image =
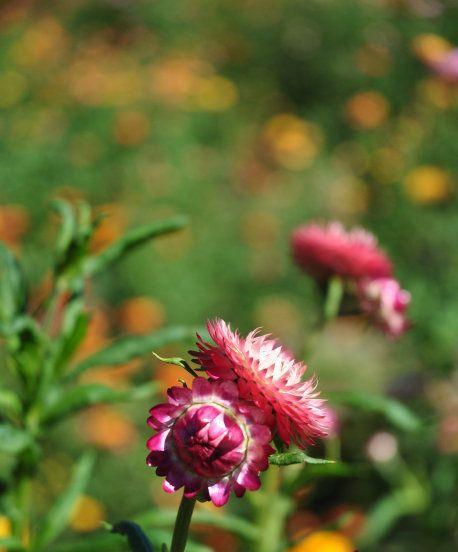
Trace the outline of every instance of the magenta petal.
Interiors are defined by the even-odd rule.
[[[195,400],[204,399],[212,395],[213,391],[213,387],[211,383],[205,378],[201,377],[196,377],[193,382],[192,391],[193,397]]]
[[[148,439],[147,444],[147,448],[152,451],[164,451],[165,449],[166,440],[171,430],[165,430],[156,434]]]
[[[249,429],[251,437],[260,443],[264,444],[268,443],[272,440],[272,436],[270,430],[264,425],[256,424],[252,424]]]
[[[189,405],[192,401],[192,391],[188,388],[173,386],[166,391],[169,397],[170,402],[175,405]]]
[[[160,404],[154,407],[150,411],[150,416],[148,419],[148,424],[155,429],[158,430],[164,429],[164,426],[169,423],[175,413],[177,409],[174,405],[168,404]]]
[[[245,466],[244,467],[239,474],[236,479],[237,483],[244,487],[248,490],[254,491],[259,489],[261,485],[261,482],[258,474]]]
[[[229,498],[231,485],[229,480],[222,480],[217,482],[217,483],[213,485],[208,487],[208,491],[211,499],[214,505],[219,507],[225,505]]]

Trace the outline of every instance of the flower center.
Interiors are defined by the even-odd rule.
[[[245,456],[248,442],[244,429],[238,421],[222,406],[215,403],[195,404],[186,410],[175,423],[172,431],[175,450],[180,459],[193,471],[203,477],[211,478],[220,477],[231,472],[242,462]]]

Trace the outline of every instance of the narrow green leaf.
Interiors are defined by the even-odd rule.
[[[132,251],[155,237],[179,230],[184,227],[187,221],[186,217],[181,216],[177,216],[163,221],[158,221],[133,229],[113,244],[100,253],[87,259],[84,266],[84,271],[86,275],[91,276],[100,272],[119,259],[127,253]]]
[[[0,388],[0,414],[10,419],[17,419],[21,414],[22,410],[22,406],[17,393],[14,392],[7,389]]]
[[[382,414],[390,423],[402,430],[413,432],[420,430],[422,426],[421,420],[406,406],[394,398],[369,393],[353,391],[355,392],[336,392],[327,394],[330,400],[336,403],[363,410],[364,411]]]
[[[99,404],[105,403],[129,402],[127,401],[142,400],[152,396],[157,390],[157,383],[152,381],[139,386],[124,390],[115,389],[99,384],[89,384],[61,390],[56,396],[47,401],[47,405],[43,417],[44,421],[51,423],[58,421],[85,408]]]
[[[0,451],[11,454],[17,454],[23,451],[33,443],[33,440],[30,434],[24,430],[2,422],[0,425]]]
[[[121,521],[121,522],[114,524],[111,531],[114,533],[118,533],[127,537],[130,549],[133,552],[153,552],[153,548],[151,543],[139,525],[130,521]]]
[[[40,524],[39,532],[32,548],[38,551],[47,550],[50,543],[56,539],[67,526],[77,499],[84,491],[87,485],[94,464],[95,458],[93,454],[87,453],[75,465],[69,486],[67,488],[56,501],[47,514],[45,518]]]
[[[272,454],[269,458],[269,463],[275,465],[282,466],[294,464],[300,464],[304,463],[311,464],[333,464],[337,463],[333,460],[321,459],[312,457],[301,451],[292,451],[294,452],[278,453]]]
[[[62,199],[56,199],[52,202],[52,206],[59,215],[61,219],[61,223],[56,244],[56,249],[58,257],[63,257],[72,243],[76,235],[77,225],[74,210],[70,203]]]
[[[168,344],[182,341],[194,337],[196,330],[193,328],[182,326],[177,326],[159,330],[152,334],[139,336],[127,336],[119,339],[104,349],[98,352],[79,363],[65,378],[71,380],[75,378],[90,368],[98,366],[108,366],[126,363],[130,360],[137,357],[149,354],[154,350]]]
[[[178,357],[166,358],[160,356],[156,353],[153,350],[153,354],[159,361],[178,366],[185,369],[188,373],[194,377],[198,377],[198,375],[190,366],[184,359]]]
[[[17,315],[23,311],[26,303],[26,286],[23,272],[18,262],[14,256],[4,244],[0,242],[0,322],[7,326],[13,322]]]

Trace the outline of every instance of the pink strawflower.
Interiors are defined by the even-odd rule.
[[[339,435],[340,427],[340,420],[337,411],[333,408],[326,404],[324,407],[324,411],[326,423],[328,427],[328,431],[327,438],[334,438]]]
[[[293,233],[291,239],[292,254],[297,264],[305,271],[318,280],[325,280],[335,275],[345,278],[356,279],[367,277],[373,278],[390,276],[392,272],[391,262],[383,251],[379,249],[376,238],[370,233],[361,228],[355,228],[347,232],[339,222],[332,222],[325,225],[321,225],[314,223],[298,227]]]
[[[196,357],[195,362],[201,365],[211,378],[235,380],[241,397],[252,402],[263,411],[267,422],[273,432],[277,431],[280,438],[289,445],[292,440],[302,448],[313,442],[314,438],[326,436],[327,424],[323,407],[324,401],[318,398],[319,394],[316,390],[317,383],[315,378],[305,381],[301,379],[307,367],[302,363],[297,362],[274,340],[259,334],[257,329],[243,338],[221,319],[207,322],[208,331],[215,345],[207,343],[199,336],[198,352],[192,352]]]
[[[445,53],[441,56],[439,60],[434,60],[431,65],[436,74],[446,81],[452,84],[458,83],[458,47]]]
[[[411,326],[406,317],[406,311],[411,299],[410,293],[402,289],[397,281],[391,278],[377,278],[379,279],[361,281],[358,285],[358,293],[361,306],[364,311],[373,319],[376,326],[390,336],[396,338],[403,334]]]
[[[259,473],[267,469],[269,455],[275,451],[269,444],[272,437],[270,430],[264,423],[264,416],[261,410],[239,398],[237,387],[232,381],[212,381],[199,377],[194,379],[192,389],[175,386],[168,389],[168,402],[151,408],[148,423],[157,433],[147,441],[150,452],[147,458],[148,465],[157,467],[156,474],[165,477],[163,487],[166,492],[172,493],[183,487],[185,496],[191,498],[199,495],[199,499],[210,500],[217,506],[225,505],[232,489],[239,498],[248,490],[257,490],[261,485]]]

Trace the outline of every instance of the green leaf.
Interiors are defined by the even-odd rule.
[[[51,508],[45,518],[40,524],[39,532],[32,547],[33,550],[47,550],[50,543],[54,541],[64,530],[67,526],[77,499],[84,491],[88,483],[95,459],[93,454],[87,453],[75,465],[69,486],[67,488],[56,501]]]
[[[22,410],[22,406],[18,395],[14,392],[6,389],[0,388],[0,414],[10,419],[17,419],[21,414]]]
[[[121,521],[121,522],[114,524],[111,531],[114,533],[118,533],[127,537],[131,552],[153,552],[153,548],[151,543],[139,525],[133,522],[127,521]]]
[[[402,430],[410,432],[420,431],[422,424],[421,420],[406,406],[394,398],[369,393],[353,391],[355,392],[336,392],[327,394],[330,400],[336,403],[363,410],[364,411],[382,414],[390,423]]]
[[[27,294],[25,280],[22,269],[14,256],[4,244],[0,242],[0,322],[7,327],[25,308]]]
[[[30,434],[24,430],[2,422],[0,425],[0,451],[11,454],[18,454],[34,443]]]
[[[333,464],[337,463],[333,460],[321,459],[312,457],[308,455],[302,451],[292,451],[294,452],[278,453],[272,454],[269,458],[269,463],[275,465],[282,466],[294,464],[300,464],[304,463],[311,464]]]
[[[9,537],[3,538],[0,537],[0,550],[3,551],[5,550],[9,552],[21,552],[25,549],[24,548],[21,541],[18,539],[13,537]]]
[[[177,357],[165,358],[160,356],[156,353],[154,351],[152,352],[155,357],[162,362],[168,363],[169,364],[176,365],[184,369],[191,375],[194,377],[198,377],[198,375],[190,366],[184,359]]]
[[[84,266],[84,271],[87,276],[91,276],[100,272],[119,259],[124,255],[132,251],[148,241],[158,236],[179,230],[184,227],[187,221],[186,217],[181,216],[177,216],[163,221],[158,221],[133,229],[113,244],[100,253],[87,259]]]
[[[159,330],[152,334],[139,336],[127,336],[119,339],[107,347],[84,360],[75,367],[65,378],[71,380],[75,378],[90,368],[98,366],[109,366],[125,363],[134,358],[150,353],[154,350],[168,344],[185,340],[194,337],[196,330],[193,328],[182,326],[177,326]]]
[[[50,400],[46,401],[47,405],[42,419],[49,424],[60,420],[85,408],[99,404],[108,403],[125,402],[144,399],[152,396],[157,390],[157,383],[152,381],[139,386],[124,390],[115,389],[99,384],[89,384],[62,390],[54,397]]]
[[[52,202],[52,206],[59,215],[61,219],[61,223],[56,244],[56,251],[59,258],[62,259],[71,245],[76,235],[77,229],[77,223],[72,205],[63,199],[57,199]]]

